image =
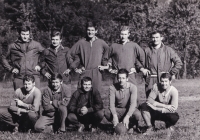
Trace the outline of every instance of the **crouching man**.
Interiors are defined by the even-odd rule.
[[[42,103],[43,111],[41,116],[38,120],[35,125],[35,130],[39,132],[41,132],[46,128],[51,125],[55,126],[54,127],[54,131],[56,131],[59,133],[64,133],[66,130],[65,123],[67,116],[67,106],[69,101],[71,97],[71,91],[69,87],[64,84],[63,85],[62,77],[60,74],[56,73],[54,74],[52,74],[49,84],[50,85],[43,90]]]
[[[160,78],[160,83],[158,84],[154,84],[152,91],[151,91],[146,103],[142,104],[141,109],[142,115],[147,126],[148,127],[146,132],[143,134],[147,135],[153,132],[153,128],[155,127],[155,120],[160,120],[165,122],[166,126],[167,129],[168,127],[168,132],[170,132],[173,130],[173,126],[175,125],[179,118],[179,116],[177,112],[176,111],[178,107],[178,93],[177,89],[173,86],[171,84],[172,76],[168,73],[163,73]]]
[[[68,118],[69,122],[76,126],[78,128],[78,132],[82,132],[84,129],[85,128],[90,128],[91,132],[95,132],[98,124],[102,121],[104,115],[103,108],[103,103],[99,92],[98,91],[98,90],[92,88],[92,79],[89,77],[83,77],[81,80],[81,88],[80,88],[76,91],[73,93],[72,97],[68,106],[69,112]]]
[[[10,105],[9,108],[1,108],[0,111],[0,121],[4,122],[12,126],[13,126],[13,133],[17,133],[19,128],[19,126],[23,126],[24,130],[33,129],[36,122],[39,116],[39,112],[38,114],[40,104],[41,102],[41,91],[36,87],[35,86],[35,79],[33,75],[25,75],[23,79],[23,84],[25,85],[21,88],[19,88],[15,91],[14,100],[12,100]]]
[[[139,130],[138,127],[138,121],[142,118],[141,115],[140,111],[137,108],[137,87],[131,83],[128,82],[128,78],[129,72],[125,69],[120,69],[117,74],[118,82],[111,86],[110,87],[110,101],[109,99],[110,104],[109,109],[106,109],[105,112],[105,117],[108,121],[112,121],[114,127],[120,122],[121,122],[125,125],[127,129],[132,128],[133,126],[137,126],[134,128],[138,128],[135,130]]]

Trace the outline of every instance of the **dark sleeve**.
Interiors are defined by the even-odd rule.
[[[94,90],[93,93],[93,106],[90,108],[88,108],[88,112],[98,111],[99,110],[103,109],[103,103],[102,99],[98,90]]]
[[[137,44],[134,46],[136,46],[135,49],[135,55],[137,59],[136,60],[135,65],[138,72],[140,69],[140,68],[144,67],[145,63],[145,54],[143,49]]]
[[[13,67],[9,64],[8,59],[10,59],[10,55],[11,45],[10,46],[9,44],[8,49],[4,54],[3,52],[1,56],[2,62],[3,67],[9,71],[12,71]]]
[[[80,113],[80,108],[77,107],[77,103],[78,97],[77,98],[78,91],[75,91],[72,96],[68,105],[68,108],[69,112],[76,113]]]
[[[50,104],[51,99],[50,98],[49,92],[46,88],[43,92],[42,101],[42,105],[45,111],[48,112],[55,112],[55,107],[54,106]]]
[[[18,99],[21,100],[20,97],[21,89],[17,89],[15,92],[14,96],[13,94],[13,101],[12,99],[9,107],[8,109],[12,112],[12,113],[17,114],[18,110],[20,107],[18,107],[16,101],[14,99]]]
[[[80,56],[80,41],[77,42],[77,43],[73,45],[71,49],[69,51],[67,55],[67,60],[70,66],[70,69],[76,68],[77,64],[80,63],[79,54]]]
[[[62,94],[64,94],[62,99],[61,104],[65,106],[68,106],[70,100],[72,95],[71,94],[71,88],[69,86],[65,85],[63,85],[64,93]]]
[[[106,42],[103,41],[103,52],[102,61],[102,65],[105,66],[108,64],[109,56],[109,50],[110,52],[109,48],[110,49]]]
[[[46,71],[47,72],[45,59],[46,57],[46,53],[47,55],[48,50],[45,49],[41,54],[40,57],[39,66],[41,67],[41,71],[42,75],[45,75]]]
[[[171,60],[174,64],[174,65],[171,70],[170,73],[172,75],[174,75],[178,73],[178,72],[182,67],[182,63],[180,58],[176,52],[171,48],[170,49],[171,56]]]

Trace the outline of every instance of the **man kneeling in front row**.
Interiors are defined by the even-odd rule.
[[[39,116],[39,108],[41,101],[41,91],[36,87],[35,86],[35,79],[33,75],[25,75],[23,79],[23,84],[25,85],[21,88],[18,88],[15,92],[14,96],[14,100],[12,100],[10,105],[9,108],[1,108],[0,111],[0,121],[5,122],[10,125],[13,126],[13,133],[17,133],[20,125],[24,127],[24,130],[33,129],[36,122]]]
[[[41,132],[46,128],[51,125],[55,126],[54,127],[54,131],[56,131],[59,133],[64,133],[66,130],[65,123],[67,116],[67,106],[71,97],[71,91],[68,85],[63,84],[63,82],[61,74],[55,73],[54,75],[53,73],[49,82],[49,86],[47,87],[43,90],[42,103],[43,110],[42,115],[38,120],[35,125],[35,130],[39,132]]]
[[[68,118],[69,122],[78,127],[78,132],[81,132],[86,128],[90,129],[91,132],[95,132],[98,124],[102,121],[104,115],[103,108],[103,103],[100,94],[98,90],[92,88],[92,79],[89,77],[83,77],[81,80],[81,88],[80,88],[76,91],[73,93],[72,97],[68,106],[69,113]]]
[[[150,134],[153,130],[154,125],[155,127],[155,120],[161,120],[165,122],[166,126],[167,129],[168,127],[169,132],[173,131],[173,127],[176,123],[178,121],[179,117],[178,113],[176,111],[178,107],[178,93],[177,89],[173,86],[171,84],[172,76],[168,73],[163,73],[160,78],[160,83],[158,84],[154,84],[153,88],[148,98],[146,103],[142,104],[141,109],[142,115],[146,124],[148,128],[146,132],[143,134],[147,135]]]
[[[125,69],[120,69],[117,74],[118,82],[111,86],[110,87],[110,104],[109,109],[106,109],[105,112],[105,117],[108,121],[112,121],[114,127],[120,122],[121,122],[125,125],[127,129],[131,128],[135,125],[136,131],[140,131],[138,127],[138,121],[142,118],[141,115],[140,111],[137,108],[137,87],[133,84],[128,82],[128,78],[129,72]]]

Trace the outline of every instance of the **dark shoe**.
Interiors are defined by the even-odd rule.
[[[82,123],[78,129],[78,132],[82,133],[85,128],[85,127]]]
[[[18,133],[18,126],[15,126],[12,133],[13,135],[17,133]]]

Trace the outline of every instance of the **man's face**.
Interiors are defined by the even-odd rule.
[[[35,85],[35,82],[29,81],[24,81],[24,87],[27,92],[31,91]]]
[[[161,82],[161,87],[165,90],[171,85],[171,81],[167,78],[161,78],[160,84]]]
[[[123,30],[125,31],[121,31],[120,36],[120,38],[122,42],[126,42],[127,41],[129,36],[130,36],[130,34],[128,30]]]
[[[118,74],[118,82],[119,82],[121,86],[125,86],[128,80],[127,76],[125,75],[127,74]]]
[[[52,44],[55,48],[61,45],[62,39],[61,40],[60,36],[55,36],[51,38]]]
[[[28,42],[30,38],[30,32],[28,31],[21,31],[20,36],[23,42]]]
[[[152,42],[154,46],[160,45],[162,43],[163,37],[160,37],[162,36],[158,33],[154,34],[152,36]]]
[[[86,92],[91,90],[92,86],[92,85],[91,81],[86,81],[88,82],[83,82],[83,86],[82,84],[84,91],[86,91]]]
[[[53,80],[51,82],[52,90],[56,91],[60,88],[62,84],[62,80],[58,79]]]
[[[87,30],[87,35],[91,40],[94,36],[95,38],[95,36],[97,32],[97,29],[96,31],[94,27],[88,27]]]

